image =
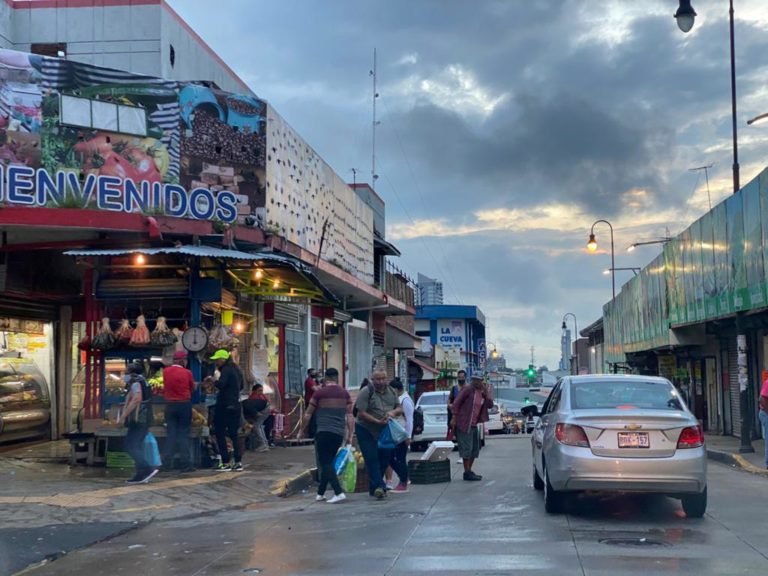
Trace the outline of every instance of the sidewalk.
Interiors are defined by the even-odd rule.
[[[764,454],[764,440],[753,440],[752,445],[755,452],[742,454],[738,452],[741,442],[739,438],[731,436],[710,435],[706,434],[706,441],[707,454],[709,458],[720,462],[740,468],[755,474],[762,475],[768,478],[768,471],[766,468]]]
[[[70,468],[66,461],[68,454],[61,443],[46,443],[3,452],[0,456],[0,528],[34,528],[64,524],[97,523],[126,523],[140,524],[157,520],[167,520],[257,506],[286,493],[298,491],[310,485],[307,470],[314,467],[314,446],[278,447],[264,453],[246,452],[242,461],[246,467],[243,472],[216,472],[212,470],[199,470],[190,474],[160,473],[147,485],[127,485],[123,482],[133,471],[79,466]]]

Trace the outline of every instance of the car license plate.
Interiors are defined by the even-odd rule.
[[[649,434],[646,432],[628,432],[626,433],[622,432],[618,434],[618,444],[619,448],[650,448]]]

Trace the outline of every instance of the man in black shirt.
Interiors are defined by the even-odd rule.
[[[240,445],[238,439],[241,417],[240,394],[242,383],[242,373],[232,360],[229,352],[223,349],[215,352],[211,359],[216,365],[220,373],[220,378],[215,383],[218,392],[214,414],[214,426],[219,450],[222,460],[217,469],[221,471],[241,471],[243,467],[241,461]],[[227,436],[232,440],[234,463],[230,465],[230,458],[226,440]]]

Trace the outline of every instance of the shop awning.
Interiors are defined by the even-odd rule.
[[[146,256],[175,255],[226,261],[226,271],[236,284],[237,290],[268,300],[290,302],[313,300],[338,305],[340,300],[323,283],[315,274],[311,267],[293,256],[269,252],[251,253],[207,246],[184,245],[171,247],[149,247],[118,249],[70,250],[64,254],[76,257],[115,257],[139,254]]]
[[[374,248],[381,252],[382,254],[390,256],[401,256],[401,252],[392,244],[377,234],[374,234]]]
[[[440,370],[434,368],[426,363],[414,358],[408,358],[408,362],[420,367],[423,371],[435,374],[439,374]]]
[[[385,344],[385,349],[419,349],[421,346],[422,339],[415,334],[399,327],[386,321]]]

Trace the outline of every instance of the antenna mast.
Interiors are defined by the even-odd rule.
[[[534,353],[535,347],[533,346],[532,345],[530,349],[531,353],[531,365],[534,365],[535,367],[535,360]]]
[[[377,55],[376,48],[374,48],[373,59],[373,67],[370,73],[372,80],[372,157],[371,180],[371,188],[375,190],[376,181],[378,178],[376,171],[376,130],[379,123],[377,119],[376,100],[378,99],[379,95],[377,91]]]
[[[703,170],[705,174],[707,189],[709,208],[711,211],[712,207],[710,191],[708,175],[708,169],[712,168],[713,164],[692,168],[688,171],[699,171]]]

